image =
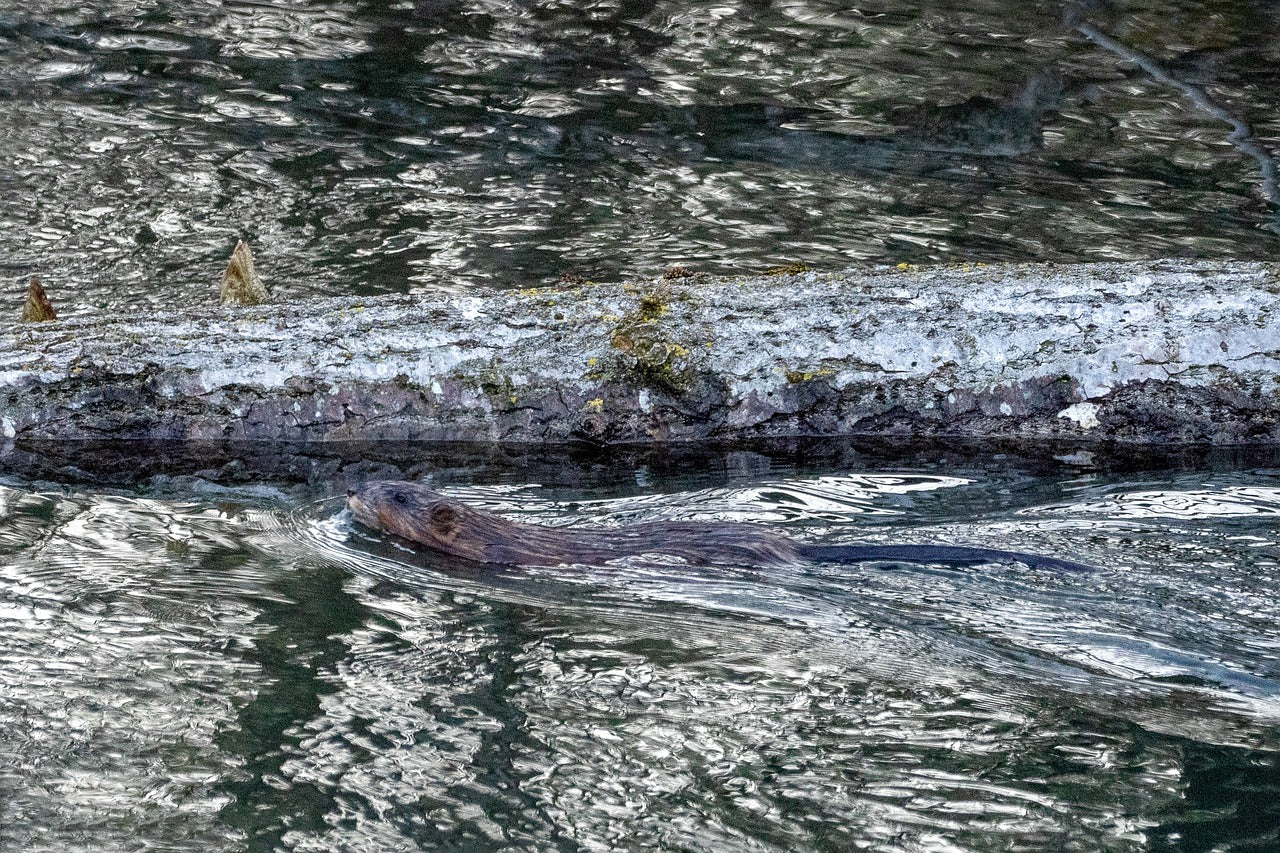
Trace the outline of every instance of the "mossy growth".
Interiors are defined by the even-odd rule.
[[[763,275],[769,276],[790,275],[798,275],[810,271],[810,267],[801,262],[794,262],[784,266],[769,268],[764,271]]]
[[[485,393],[493,397],[503,397],[514,400],[514,386],[509,376],[499,373],[495,370],[490,370],[478,378],[478,387]]]
[[[498,361],[492,366],[477,374],[462,375],[458,377],[463,387],[479,390],[493,401],[515,406],[520,400],[510,376],[502,372],[498,366],[502,362]]]
[[[797,384],[812,381],[816,379],[825,379],[835,376],[835,371],[831,369],[823,368],[818,370],[806,371],[795,370],[789,369],[785,371],[785,375],[786,381],[790,384]]]
[[[610,344],[617,356],[610,370],[595,370],[595,376],[602,378],[614,378],[607,374],[629,375],[644,385],[674,393],[680,393],[688,389],[693,375],[690,345],[678,339],[668,314],[672,301],[690,301],[689,294],[660,287],[639,292],[636,305],[617,320],[611,331]]]

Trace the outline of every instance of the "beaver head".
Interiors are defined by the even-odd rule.
[[[490,517],[477,512],[422,485],[406,481],[383,481],[369,483],[347,492],[347,505],[355,519],[366,526],[391,533],[443,552],[475,560],[483,560],[483,540],[475,535]]]

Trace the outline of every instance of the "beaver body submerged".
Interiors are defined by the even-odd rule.
[[[1034,567],[1071,571],[1088,571],[1091,567],[1061,559],[978,547],[923,545],[808,545],[755,525],[733,523],[663,522],[642,523],[619,528],[560,528],[512,521],[490,513],[477,510],[416,483],[400,481],[373,482],[348,492],[347,504],[355,519],[368,527],[385,531],[447,554],[475,562],[512,565],[600,564],[613,559],[653,554],[677,557],[694,564],[782,565],[804,561],[848,563],[879,560],[918,563],[969,564],[1018,562]]]

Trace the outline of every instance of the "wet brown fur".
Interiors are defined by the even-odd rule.
[[[347,504],[356,520],[369,527],[385,531],[445,553],[476,562],[521,565],[598,564],[613,559],[651,554],[677,557],[698,565],[711,562],[762,565],[796,562],[802,558],[795,542],[783,536],[748,524],[676,522],[643,523],[620,528],[563,528],[516,522],[471,508],[414,482],[389,481],[371,483],[348,493]]]
[[[1067,559],[980,547],[924,544],[887,544],[813,545],[797,542],[759,526],[731,523],[655,522],[616,528],[563,528],[517,522],[471,508],[421,485],[404,481],[373,482],[348,492],[347,504],[356,520],[372,528],[383,530],[437,551],[474,562],[519,565],[598,564],[619,558],[654,555],[680,558],[694,564],[778,565],[809,560],[846,563],[885,560],[911,563],[964,565],[1016,562],[1053,571],[1092,571],[1092,567]]]

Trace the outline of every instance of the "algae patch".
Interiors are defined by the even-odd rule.
[[[641,293],[634,307],[618,318],[610,333],[610,345],[616,356],[605,370],[596,372],[599,378],[634,378],[639,384],[661,390],[678,393],[688,390],[694,375],[693,352],[694,344],[671,315],[673,302],[691,302],[687,293],[660,286]]]
[[[496,360],[494,364],[477,374],[457,376],[463,387],[479,391],[491,400],[501,403],[507,408],[518,405],[519,398],[514,381],[511,376],[500,370],[501,360]]]
[[[836,375],[836,371],[826,368],[823,368],[811,371],[804,371],[789,369],[785,370],[785,374],[786,381],[790,384],[798,384],[815,380],[816,379],[827,379]]]

